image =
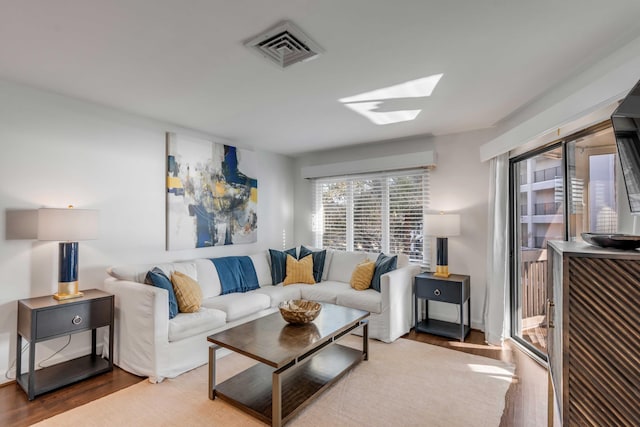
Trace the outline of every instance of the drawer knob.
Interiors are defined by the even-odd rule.
[[[72,323],[75,325],[78,325],[82,323],[83,319],[78,315],[77,315],[72,319]]]
[[[436,296],[440,296],[441,295],[441,291],[439,289],[435,289],[434,291],[434,295]]]

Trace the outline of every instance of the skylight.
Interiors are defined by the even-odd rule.
[[[420,109],[412,110],[378,111],[385,100],[409,98],[421,98],[430,96],[441,78],[444,74],[436,74],[430,76],[363,93],[356,95],[339,99],[345,106],[368,119],[375,124],[382,125],[414,120],[422,110]]]

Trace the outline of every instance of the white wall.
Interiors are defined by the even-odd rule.
[[[605,111],[606,107],[622,99],[637,82],[640,77],[640,37],[637,37],[604,58],[583,69],[573,77],[560,83],[496,124],[498,137],[481,147],[481,159],[487,160],[497,155],[514,149],[535,140],[547,142],[576,132],[576,124],[583,128],[609,118],[609,114],[602,116],[597,111]]]
[[[100,210],[101,233],[99,240],[79,242],[80,288],[100,288],[106,275],[105,267],[121,263],[149,263],[192,258],[247,254],[273,247],[282,247],[284,234],[288,245],[293,243],[293,159],[271,153],[242,151],[243,161],[260,164],[257,175],[259,190],[258,219],[258,243],[171,252],[165,250],[165,132],[170,131],[210,139],[215,138],[172,125],[119,112],[97,105],[6,82],[0,81],[0,210],[3,217],[0,228],[3,238],[0,245],[0,383],[8,381],[5,374],[15,357],[17,299],[53,294],[57,289],[57,243],[8,239],[14,230],[6,230],[7,213],[15,209],[73,206]],[[66,337],[37,345],[36,361],[40,361],[64,345]],[[62,353],[68,357],[84,350],[89,344],[88,334],[73,335],[71,346]],[[241,143],[218,140],[242,147]]]
[[[303,166],[327,164],[339,162],[359,160],[365,162],[367,158],[376,158],[391,155],[435,150],[437,166],[430,173],[430,210],[461,213],[461,236],[449,238],[449,268],[452,273],[471,275],[471,315],[473,328],[483,329],[483,311],[486,277],[486,254],[489,169],[489,164],[480,162],[478,147],[496,134],[491,130],[451,135],[372,143],[341,149],[307,154],[296,159],[295,220],[295,228],[296,244],[313,244],[313,234],[311,228],[312,201],[311,181],[300,178],[300,171]],[[430,317],[455,322],[458,318],[458,309],[454,306],[442,303],[430,303]],[[431,246],[435,248],[435,238]],[[431,264],[435,264],[435,254]]]

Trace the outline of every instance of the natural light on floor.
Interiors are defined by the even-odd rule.
[[[421,109],[409,110],[383,111],[377,111],[385,99],[386,100],[409,98],[421,98],[430,96],[443,75],[442,73],[429,76],[382,88],[352,96],[339,99],[345,106],[362,115],[375,124],[382,125],[414,120],[421,111]]]
[[[505,381],[510,383],[512,380],[512,373],[505,369],[501,367],[497,366],[486,365],[472,364],[468,364],[471,371],[477,373],[486,374],[493,378]]]

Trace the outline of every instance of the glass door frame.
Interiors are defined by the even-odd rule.
[[[570,217],[571,211],[569,203],[571,179],[568,155],[568,144],[584,136],[590,135],[611,127],[611,122],[606,120],[574,133],[543,146],[515,156],[509,159],[509,264],[510,290],[510,335],[512,340],[543,361],[547,361],[547,356],[534,346],[521,337],[517,336],[517,313],[516,309],[520,297],[518,285],[520,278],[520,264],[515,264],[519,243],[518,239],[520,226],[516,202],[519,200],[520,188],[515,185],[520,184],[515,165],[519,162],[558,148],[562,149],[563,190],[564,194],[563,202],[564,240],[569,241],[571,232]]]
[[[521,290],[519,285],[521,280],[520,263],[516,264],[520,242],[520,224],[517,206],[520,200],[520,181],[516,166],[518,163],[537,156],[546,152],[561,148],[563,179],[563,192],[566,199],[568,189],[567,182],[568,169],[566,140],[562,139],[509,159],[509,247],[510,291],[510,335],[513,340],[542,360],[547,362],[547,355],[521,337],[517,335],[518,327],[518,316],[522,309],[517,310]],[[567,241],[569,232],[568,223],[568,212],[565,201],[563,199],[563,238]]]

